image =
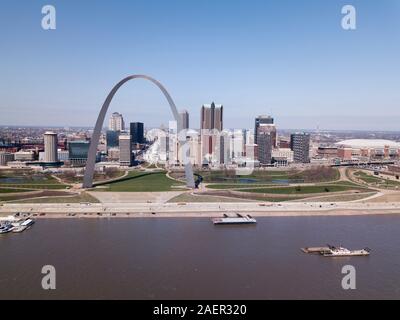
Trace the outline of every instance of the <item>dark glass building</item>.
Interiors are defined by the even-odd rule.
[[[87,161],[90,142],[88,141],[70,141],[69,143],[68,141],[69,158],[73,166],[85,166]]]
[[[107,149],[110,148],[118,147],[119,145],[119,139],[120,131],[118,131],[108,130],[106,133],[106,143]]]
[[[145,142],[144,139],[144,124],[140,122],[132,122],[134,123],[130,123],[130,131],[131,139],[132,143],[139,143],[141,144]]]

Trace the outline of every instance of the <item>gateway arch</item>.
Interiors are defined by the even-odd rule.
[[[185,173],[186,183],[188,187],[193,188],[195,187],[193,172],[191,164],[187,157],[185,156],[188,148],[186,141],[186,136],[182,131],[182,122],[180,118],[175,104],[170,95],[161,83],[153,78],[146,75],[132,75],[123,79],[115,85],[108,95],[101,109],[97,119],[89,147],[88,156],[85,169],[83,185],[81,186],[84,188],[91,188],[93,185],[93,180],[97,148],[104,120],[110,104],[115,94],[121,86],[130,80],[138,78],[148,80],[157,86],[161,90],[168,102],[174,117],[177,123],[177,128],[179,143],[183,150],[184,157],[183,161],[185,166]]]

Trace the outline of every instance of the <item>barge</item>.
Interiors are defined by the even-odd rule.
[[[237,217],[230,217],[225,214],[224,213],[224,217],[220,218],[213,218],[212,221],[214,225],[234,224],[254,224],[257,222],[256,219],[255,219],[249,215],[244,216],[237,214]]]
[[[328,245],[325,247],[309,247],[301,248],[301,249],[304,253],[315,254],[319,254],[325,257],[336,257],[357,256],[366,256],[370,255],[370,250],[371,249],[367,248],[356,250],[350,250],[341,246],[336,246]]]
[[[329,251],[324,253],[323,256],[326,257],[336,257],[355,256],[368,256],[370,253],[370,249],[366,248],[358,250],[350,250],[346,248],[339,246],[337,247],[333,246],[329,246]]]
[[[3,217],[0,221],[0,234],[11,232],[18,233],[22,232],[27,229],[28,229],[33,225],[35,221],[33,219],[29,218],[19,218],[19,215],[17,215],[13,216]]]

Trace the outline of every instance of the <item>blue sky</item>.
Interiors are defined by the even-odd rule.
[[[400,108],[400,0],[316,0],[232,1],[218,0],[68,1],[0,0],[0,125],[39,125],[92,126],[108,92],[117,81],[130,74],[143,73],[153,76],[166,86],[180,109],[188,109],[192,128],[199,128],[200,105],[213,101],[224,104],[225,128],[253,127],[254,117],[259,114],[273,114],[279,128],[361,129],[399,130]],[[116,95],[109,112],[120,111],[127,121],[142,121],[150,127],[168,123],[172,116],[162,95],[153,85],[142,80],[136,80],[126,84]],[[341,28],[341,7],[346,4],[353,4],[357,11],[357,30],[347,32]],[[44,31],[41,27],[41,7],[47,4],[54,5],[57,11],[57,30]]]

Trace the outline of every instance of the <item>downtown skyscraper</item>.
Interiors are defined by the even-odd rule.
[[[258,129],[261,124],[272,125],[274,124],[274,118],[270,117],[272,116],[263,115],[259,115],[259,116],[255,118],[254,136],[255,141],[254,142],[256,145],[257,143],[257,135]]]
[[[114,112],[111,116],[109,120],[109,130],[114,131],[121,131],[125,130],[125,125],[124,120],[122,114],[118,113],[119,112]]]
[[[124,135],[120,135],[119,138],[119,143],[120,155],[119,162],[121,166],[131,166],[132,164],[133,157],[132,156],[132,149],[131,136],[126,134]]]
[[[137,143],[141,144],[144,143],[144,124],[140,122],[134,122],[130,123],[130,134],[132,143],[136,144]]]
[[[300,132],[302,133],[297,133],[291,134],[290,142],[291,150],[293,151],[294,161],[296,162],[305,163],[309,163],[310,161],[309,153],[310,147],[310,136],[308,133]]]
[[[215,129],[222,131],[223,129],[223,106],[221,105],[216,105],[213,101],[210,105],[204,104],[201,109],[201,119],[200,128],[203,129],[210,129],[208,130]]]
[[[44,152],[45,150],[44,158],[44,162],[49,163],[53,163],[58,162],[58,155],[57,150],[58,140],[57,133],[56,133],[48,131],[44,133]]]
[[[179,112],[179,116],[182,122],[182,129],[189,129],[189,114],[187,110],[181,110],[183,111]]]
[[[260,163],[260,165],[267,165],[271,164],[272,156],[272,135],[268,132],[260,132],[258,138],[258,159]]]

